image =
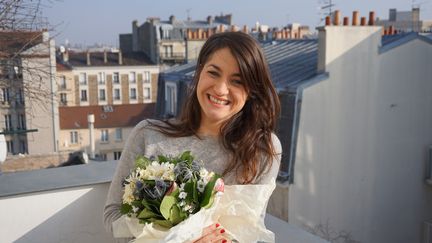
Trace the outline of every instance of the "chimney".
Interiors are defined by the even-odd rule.
[[[62,54],[63,63],[64,62],[68,62],[69,60],[69,53],[67,48],[65,48],[65,50]]]
[[[200,27],[198,30],[198,39],[203,39],[204,38],[203,35],[203,31]]]
[[[87,66],[90,66],[91,65],[90,52],[91,51],[87,51],[86,54],[86,60]]]
[[[104,53],[104,63],[105,65],[108,61],[107,55],[107,51],[105,48]]]
[[[210,26],[211,25],[213,24],[213,20],[212,16],[208,16],[207,18],[207,22]]]
[[[366,26],[366,17],[361,17],[360,25],[362,26]]]
[[[333,25],[337,25],[335,26],[339,25],[340,21],[340,18],[341,14],[339,10],[336,10],[334,13],[334,18]]]
[[[388,32],[388,35],[393,35],[394,34],[394,30],[393,25],[390,25]]]
[[[330,16],[326,16],[325,21],[325,25],[327,26],[331,25],[331,20]]]
[[[119,65],[123,65],[122,51],[120,50],[119,49],[118,56],[118,63]]]
[[[220,24],[219,27],[219,32],[224,32],[225,30],[225,26],[222,24]]]
[[[375,24],[375,13],[376,12],[372,11],[370,12],[369,13],[369,20],[368,25],[370,26],[374,26]]]
[[[230,31],[232,32],[236,32],[237,30],[237,29],[235,25],[231,25],[231,27]]]
[[[357,26],[358,24],[359,19],[357,18],[359,18],[359,14],[358,11],[353,11],[352,24],[353,26]]]
[[[344,26],[348,26],[349,24],[349,18],[348,17],[344,17],[343,20],[343,24]]]
[[[247,34],[248,34],[249,31],[247,25],[244,25],[243,28],[243,32]]]
[[[90,156],[91,158],[95,158],[95,142],[94,129],[94,125],[95,119],[94,114],[88,114],[88,121],[89,131],[90,149]]]
[[[170,23],[173,24],[174,24],[175,20],[175,16],[173,15],[172,14],[169,18]]]
[[[390,9],[389,12],[389,21],[396,21],[396,16],[397,14],[396,9]]]

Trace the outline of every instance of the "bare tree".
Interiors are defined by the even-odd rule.
[[[41,0],[0,0],[0,87],[1,91],[0,100],[4,103],[8,103],[13,108],[18,108],[26,103],[26,109],[32,109],[37,106],[47,109],[51,108],[47,105],[56,97],[52,86],[55,79],[55,60],[54,48],[52,40],[48,35],[48,22],[42,16],[42,9],[44,6]]]
[[[343,230],[339,231],[335,229],[330,225],[329,220],[327,220],[326,223],[320,223],[312,227],[307,225],[304,225],[304,227],[307,231],[324,239],[332,243],[361,243],[358,241],[354,240],[350,232]]]

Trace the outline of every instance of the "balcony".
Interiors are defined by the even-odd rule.
[[[160,59],[163,61],[184,61],[185,59],[185,53],[181,52],[167,53],[161,52],[160,55]]]
[[[110,182],[116,166],[117,161],[99,162],[90,161],[90,164],[22,172],[0,174],[0,227],[0,242],[15,242],[19,243],[30,242],[42,242],[46,243],[57,242],[78,242],[83,243],[114,242],[111,236],[104,230],[102,222],[102,212]],[[276,242],[285,242],[288,238],[291,243],[324,243],[325,241],[277,218],[267,214],[266,221],[266,226],[276,234]]]

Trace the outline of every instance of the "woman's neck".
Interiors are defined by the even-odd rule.
[[[202,120],[200,126],[198,130],[198,135],[207,136],[212,136],[216,137],[220,135],[220,124]]]

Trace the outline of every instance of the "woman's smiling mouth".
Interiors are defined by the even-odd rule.
[[[227,100],[222,100],[215,97],[209,94],[208,93],[208,97],[211,102],[219,105],[228,105],[230,102]]]

